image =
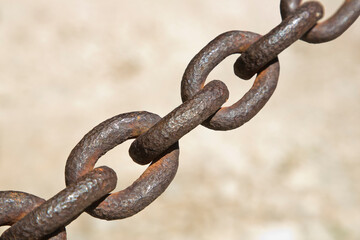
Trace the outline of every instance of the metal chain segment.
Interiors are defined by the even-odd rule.
[[[253,44],[238,58],[234,65],[234,71],[237,76],[244,79],[249,79],[257,72],[276,57],[284,50],[304,35],[310,28],[314,26],[319,19],[323,16],[323,7],[317,2],[306,2],[291,15],[285,19],[276,27]]]
[[[190,131],[203,122],[217,111],[224,104],[230,95],[226,86],[222,81],[214,80],[207,84],[203,89],[198,92],[190,99],[186,101],[163,118],[145,133],[137,138],[131,145],[129,151],[130,155],[135,162],[141,164],[148,164],[165,151],[169,147]]]
[[[116,146],[131,138],[135,138],[144,133],[152,126],[161,119],[158,115],[147,112],[132,112],[118,115],[103,122],[90,131],[76,146],[72,151],[67,161],[65,169],[66,185],[72,184],[78,180],[82,175],[87,173],[92,170],[100,157]],[[91,207],[87,209],[88,213],[95,217],[108,220],[122,219],[133,215],[139,212],[156,199],[168,186],[173,179],[177,171],[178,165],[179,150],[177,142],[170,149],[155,160],[133,184],[124,190],[109,195],[103,198]]]
[[[360,0],[345,0],[344,2],[334,15],[325,21],[317,24],[311,30],[301,37],[301,39],[309,43],[321,43],[330,41],[335,39],[347,30],[356,20],[360,14]],[[293,14],[300,5],[302,1],[300,0],[281,0],[280,8],[282,17],[284,19]]]
[[[0,191],[0,206],[7,206],[0,208],[0,226],[9,225],[11,226],[17,222],[29,213],[39,206],[45,202],[45,200],[34,195],[22,192],[14,191]],[[64,226],[57,231],[46,237],[51,240],[66,240],[66,231]]]
[[[209,74],[219,63],[231,54],[242,53],[258,40],[262,36],[255,33],[242,31],[230,31],[220,35],[213,40],[207,45],[191,60],[184,73],[181,84],[181,96],[183,102],[193,97],[196,93],[202,89]],[[229,107],[223,107],[208,119],[202,123],[205,127],[216,130],[231,130],[239,127],[248,121],[257,114],[266,103],[272,95],[277,85],[280,69],[278,60],[276,57],[268,66],[259,72],[250,90],[238,101]]]
[[[311,1],[300,6],[301,0],[281,0],[281,10],[284,20],[280,25],[263,37],[254,33],[235,31],[224,33],[210,43],[192,59],[185,72],[182,83],[182,100],[185,102],[162,119],[154,114],[143,112],[136,112],[119,115],[105,121],[89,132],[71,152],[66,165],[66,180],[67,188],[60,192],[48,201],[26,193],[10,191],[0,192],[0,225],[13,225],[0,236],[0,240],[15,239],[66,239],[65,226],[75,219],[85,210],[93,216],[109,220],[128,217],[140,211],[152,202],[165,190],[176,174],[179,154],[177,141],[185,134],[200,124],[216,130],[229,130],[240,126],[253,117],[264,105],[275,90],[279,74],[279,65],[277,55],[300,37],[306,41],[315,43],[329,41],[341,35],[360,15],[360,0],[346,0],[339,10],[328,21],[315,25],[323,11],[321,5]],[[107,194],[115,188],[117,179],[114,171],[107,167],[93,168],[98,159],[109,150],[128,139],[137,137],[129,149],[131,157],[140,164],[152,163],[137,181],[124,190],[114,194]],[[229,55],[234,53],[243,53],[235,64],[235,74],[246,79],[259,72],[253,86],[242,99],[229,108],[220,108],[229,96],[225,84],[219,81],[213,81],[204,86],[207,77],[213,68]]]
[[[81,177],[78,182],[69,186],[44,203],[39,206],[13,225],[2,234],[0,240],[31,239],[41,239],[53,233],[63,226],[67,225],[78,217],[85,209],[115,188],[117,181],[116,173],[111,169],[107,167],[100,167]]]

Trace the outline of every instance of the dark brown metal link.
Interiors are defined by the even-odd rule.
[[[335,39],[345,32],[356,20],[360,14],[360,0],[345,0],[341,6],[330,18],[323,22],[317,24],[308,32],[300,38],[303,40],[310,43],[321,43],[330,41]],[[295,12],[300,5],[302,1],[300,0],[281,0],[280,8],[282,17],[284,19]]]
[[[0,191],[0,205],[5,207],[0,207],[0,226],[8,225],[12,225],[18,221],[34,209],[43,203],[45,200],[34,195],[22,192],[12,191]]]
[[[191,61],[187,67],[184,74],[181,85],[181,95],[183,102],[191,98],[199,91],[203,88],[206,79],[210,72],[224,59],[231,54],[242,53],[262,36],[251,32],[239,31],[232,31],[221,34],[217,37],[201,50]],[[279,75],[279,61],[276,59],[259,73],[251,89],[238,101],[230,107],[223,107],[210,118],[201,124],[207,127],[216,130],[230,130],[239,127],[256,115],[269,99],[276,88]]]
[[[225,103],[228,98],[229,94],[228,90],[225,84],[218,80],[214,80],[206,85],[203,89],[198,92],[190,99],[186,101],[163,118],[145,133],[137,138],[131,145],[129,151],[130,155],[134,161],[140,164],[146,164],[152,161],[174,143],[187,133],[203,122],[217,111]]]
[[[99,167],[80,178],[78,182],[69,186],[44,203],[39,206],[13,225],[2,234],[0,238],[2,240],[29,239],[41,239],[54,232],[61,227],[67,225],[79,216],[85,209],[115,188],[117,180],[115,172],[111,169],[107,167]]]
[[[0,206],[0,226],[9,225],[11,226],[21,219],[33,210],[45,202],[45,200],[34,195],[22,192],[14,191],[0,191]],[[66,231],[64,227],[61,227],[59,230],[52,234],[45,237],[46,239],[55,240],[66,240]],[[1,236],[0,239],[4,239]]]
[[[296,10],[293,14],[285,19],[276,27],[253,44],[239,57],[234,65],[235,74],[239,77],[245,79],[249,79],[267,64],[279,55],[284,50],[306,33],[309,29],[315,25],[318,20],[323,16],[323,8],[318,2],[306,2],[298,8]]]
[[[132,112],[118,115],[103,122],[90,131],[76,146],[72,151],[67,161],[65,171],[66,185],[71,184],[83,175],[92,170],[99,158],[114,147],[131,138],[134,138],[144,133],[157,122],[161,119],[158,115],[147,112]],[[155,160],[133,184],[124,190],[109,195],[102,199],[97,203],[87,209],[88,213],[95,217],[108,220],[120,219],[132,216],[143,209],[163,193],[173,179],[177,171],[179,150],[176,142],[172,147]]]

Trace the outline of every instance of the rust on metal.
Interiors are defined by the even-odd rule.
[[[0,206],[8,206],[5,208],[0,208],[0,226],[8,225],[12,225],[18,221],[34,209],[40,205],[45,202],[45,200],[34,195],[22,192],[14,191],[0,191]]]
[[[147,112],[132,112],[118,115],[103,122],[87,133],[72,151],[67,161],[65,171],[66,184],[68,185],[73,183],[84,174],[92,170],[100,157],[116,146],[129,139],[134,138],[144,133],[157,122],[161,119],[158,115]],[[173,179],[177,171],[179,151],[176,141],[171,148],[156,159],[132,185],[125,189],[116,193],[112,193],[87,209],[88,213],[95,217],[108,220],[121,219],[131,216],[142,210],[163,193]]]
[[[39,206],[15,223],[1,235],[0,240],[25,239],[42,239],[50,234],[54,233],[58,229],[68,224],[78,217],[85,209],[111,191],[116,187],[117,178],[115,172],[111,169],[107,167],[99,167],[80,178],[79,181],[69,186],[44,203]]]
[[[46,201],[43,199],[28,193],[16,191],[0,191],[0,206],[7,206],[5,207],[0,207],[0,226],[8,225],[12,226],[14,224],[40,205]],[[64,227],[62,227],[57,231],[47,236],[46,235],[46,239],[55,240],[66,240],[66,231]],[[0,239],[5,239],[5,237],[0,237]]]
[[[183,103],[163,118],[148,112],[133,112],[118,115],[103,122],[87,133],[71,152],[66,162],[65,173],[66,188],[47,201],[31,194],[12,191],[0,191],[0,226],[11,225],[0,237],[0,240],[34,239],[66,240],[65,227],[85,211],[95,217],[108,220],[120,219],[132,216],[145,208],[164,192],[174,178],[178,168],[179,154],[178,140],[183,136],[200,124],[215,130],[230,130],[241,126],[255,116],[270,98],[276,88],[279,76],[279,62],[277,56],[299,38],[310,43],[319,43],[333,40],[342,34],[360,16],[360,0],[345,0],[343,4],[331,18],[319,24],[316,22],[323,16],[323,8],[319,2],[307,2],[303,4],[301,0],[281,0],[281,12],[283,20],[279,25],[264,36],[255,33],[242,31],[232,31],[221,34],[207,45],[191,60],[184,73],[181,84],[181,95]],[[116,173],[109,167],[94,168],[100,157],[116,146],[131,138],[136,138],[130,147],[129,152],[132,159],[139,164],[150,164],[144,172],[132,185],[121,191],[109,194],[115,188],[117,181]],[[236,53],[241,54],[234,65],[235,75],[247,80],[257,73],[253,86],[241,99],[231,106],[221,108],[228,98],[229,93],[225,84],[217,79],[205,84],[208,75],[218,64],[228,56]]]
[[[314,2],[306,2],[298,8],[296,10],[292,15],[283,20],[280,24],[249,47],[237,60],[234,65],[235,74],[239,77],[245,79],[249,79],[267,64],[274,59],[284,50],[306,33],[309,29],[315,25],[318,20],[323,16],[323,9],[320,3]]]
[[[300,38],[303,40],[310,43],[321,43],[330,41],[335,39],[345,32],[356,20],[360,14],[360,0],[345,0],[338,10],[328,19],[322,22],[317,24],[308,32]],[[302,1],[300,0],[281,0],[280,8],[282,17],[284,19],[293,14],[300,5]]]
[[[141,164],[146,164],[152,161],[183,136],[190,131],[203,122],[217,111],[225,103],[228,98],[229,94],[228,90],[225,84],[218,80],[214,80],[209,83],[192,97],[176,108],[157,123],[145,133],[137,138],[131,145],[129,151],[130,155],[135,162]]]
[[[199,91],[203,88],[207,77],[212,70],[224,59],[231,54],[242,53],[262,36],[251,32],[239,31],[231,31],[222,34],[217,37],[201,50],[190,62],[185,71],[181,84],[181,95],[183,102],[191,98]],[[256,115],[269,99],[275,90],[279,76],[279,64],[277,58],[272,62],[258,74],[252,87],[242,98],[230,107],[223,107],[210,118],[203,123],[204,126],[216,130],[230,130],[239,127]]]

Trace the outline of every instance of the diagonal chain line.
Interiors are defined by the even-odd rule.
[[[47,201],[31,194],[17,191],[0,191],[0,226],[7,225],[11,226],[0,236],[0,240],[21,239],[66,239],[65,227],[84,212],[101,219],[112,220],[126,218],[138,213],[150,204],[164,192],[176,175],[179,162],[179,139],[201,124],[209,129],[225,131],[238,128],[251,119],[261,110],[271,97],[276,88],[280,71],[278,55],[298,39],[311,43],[320,43],[330,41],[338,37],[350,27],[360,15],[360,0],[347,0],[332,17],[321,23],[317,23],[324,13],[321,3],[311,1],[301,4],[302,0],[281,0],[280,8],[283,20],[279,25],[263,36],[255,33],[243,31],[231,31],[221,34],[204,47],[190,62],[186,69],[181,82],[181,97],[184,102],[163,118],[149,112],[133,112],[120,114],[102,122],[84,136],[71,152],[67,160],[65,170],[66,188]],[[137,164],[150,164],[142,175],[131,185],[125,189],[116,193],[110,193],[115,189],[117,181],[116,173],[110,168],[106,166],[94,168],[99,158],[118,145],[129,139],[135,139],[129,150],[130,155]],[[253,86],[239,101],[229,107],[221,107],[228,100],[229,92],[225,84],[217,79],[205,84],[210,72],[223,60],[231,54],[241,54],[234,65],[234,74],[246,80],[257,74]]]

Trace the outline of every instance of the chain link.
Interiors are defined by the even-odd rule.
[[[105,121],[94,128],[80,141],[72,151],[66,163],[65,172],[66,186],[77,183],[81,176],[91,171],[100,157],[108,151],[118,145],[131,138],[135,138],[146,132],[157,122],[161,119],[158,115],[147,112],[135,112],[129,113],[121,114]],[[121,219],[131,216],[142,210],[159,196],[167,187],[175,176],[178,166],[178,160],[179,154],[178,143],[174,142],[171,148],[165,149],[159,157],[155,159],[152,163],[138,179],[130,186],[124,190],[104,197],[100,203],[94,204],[91,208],[87,209],[88,213],[95,217],[108,220]]]
[[[203,88],[207,77],[212,70],[224,59],[228,56],[232,54],[245,52],[251,46],[261,39],[260,35],[254,33],[241,31],[230,31],[220,35],[212,41],[197,54],[186,68],[181,84],[181,96],[183,102],[187,101]],[[201,124],[213,130],[231,130],[239,127],[256,115],[269,99],[276,88],[279,76],[280,69],[278,60],[276,57],[263,69],[259,70],[258,74],[251,89],[238,101],[229,107],[224,107],[215,112],[213,116]]]
[[[237,76],[244,79],[249,79],[257,72],[281,53],[285,49],[297,40],[301,38],[310,28],[314,26],[319,19],[323,16],[323,7],[317,2],[307,2],[298,8],[297,8],[295,12],[285,19],[276,27],[249,47],[238,59],[234,65],[234,71]]]
[[[360,16],[360,0],[347,0],[331,18],[321,23],[316,23],[323,16],[323,8],[319,2],[307,2],[301,5],[301,0],[282,0],[280,5],[283,21],[266,35],[262,36],[255,33],[240,31],[232,31],[221,34],[207,45],[191,60],[184,73],[181,84],[181,95],[183,103],[163,118],[148,112],[133,112],[118,115],[103,122],[87,133],[71,152],[66,163],[65,172],[66,188],[47,201],[27,193],[12,191],[0,191],[0,226],[7,225],[12,226],[0,236],[0,240],[17,239],[66,239],[65,227],[85,211],[95,217],[110,220],[126,218],[138,213],[164,192],[174,178],[178,168],[179,149],[178,140],[200,124],[215,130],[231,130],[239,127],[256,115],[271,97],[277,85],[280,67],[277,56],[298,39],[313,43],[319,43],[333,40],[342,34]],[[131,138],[136,138],[129,148],[129,154],[137,164],[150,164],[143,174],[129,187],[116,193],[108,194],[114,190],[117,182],[116,174],[110,167],[94,167],[99,158],[114,147]],[[217,79],[204,85],[208,75],[221,61],[230,55],[241,53],[234,66],[235,75],[247,80],[257,73],[253,87],[237,102],[229,107],[220,107],[228,100],[229,93],[225,84]]]
[[[12,226],[13,225],[25,216],[32,212],[35,209],[45,202],[45,200],[34,195],[22,192],[12,191],[2,191],[0,194],[0,204],[1,208],[0,215],[0,226],[8,225]],[[58,230],[47,237],[48,239],[55,240],[62,240],[66,239],[66,231],[64,226]],[[4,237],[5,233],[0,237],[3,239],[7,239]],[[6,238],[11,239],[11,236]],[[18,236],[14,236],[13,239],[16,237]]]
[[[355,22],[358,17],[360,13],[360,0],[345,0],[335,14],[325,21],[321,23],[317,23],[312,29],[301,37],[301,39],[309,43],[322,43],[330,41],[335,39],[343,33]],[[297,10],[300,5],[302,1],[300,0],[281,0],[280,9],[282,18],[285,19],[293,14]]]

